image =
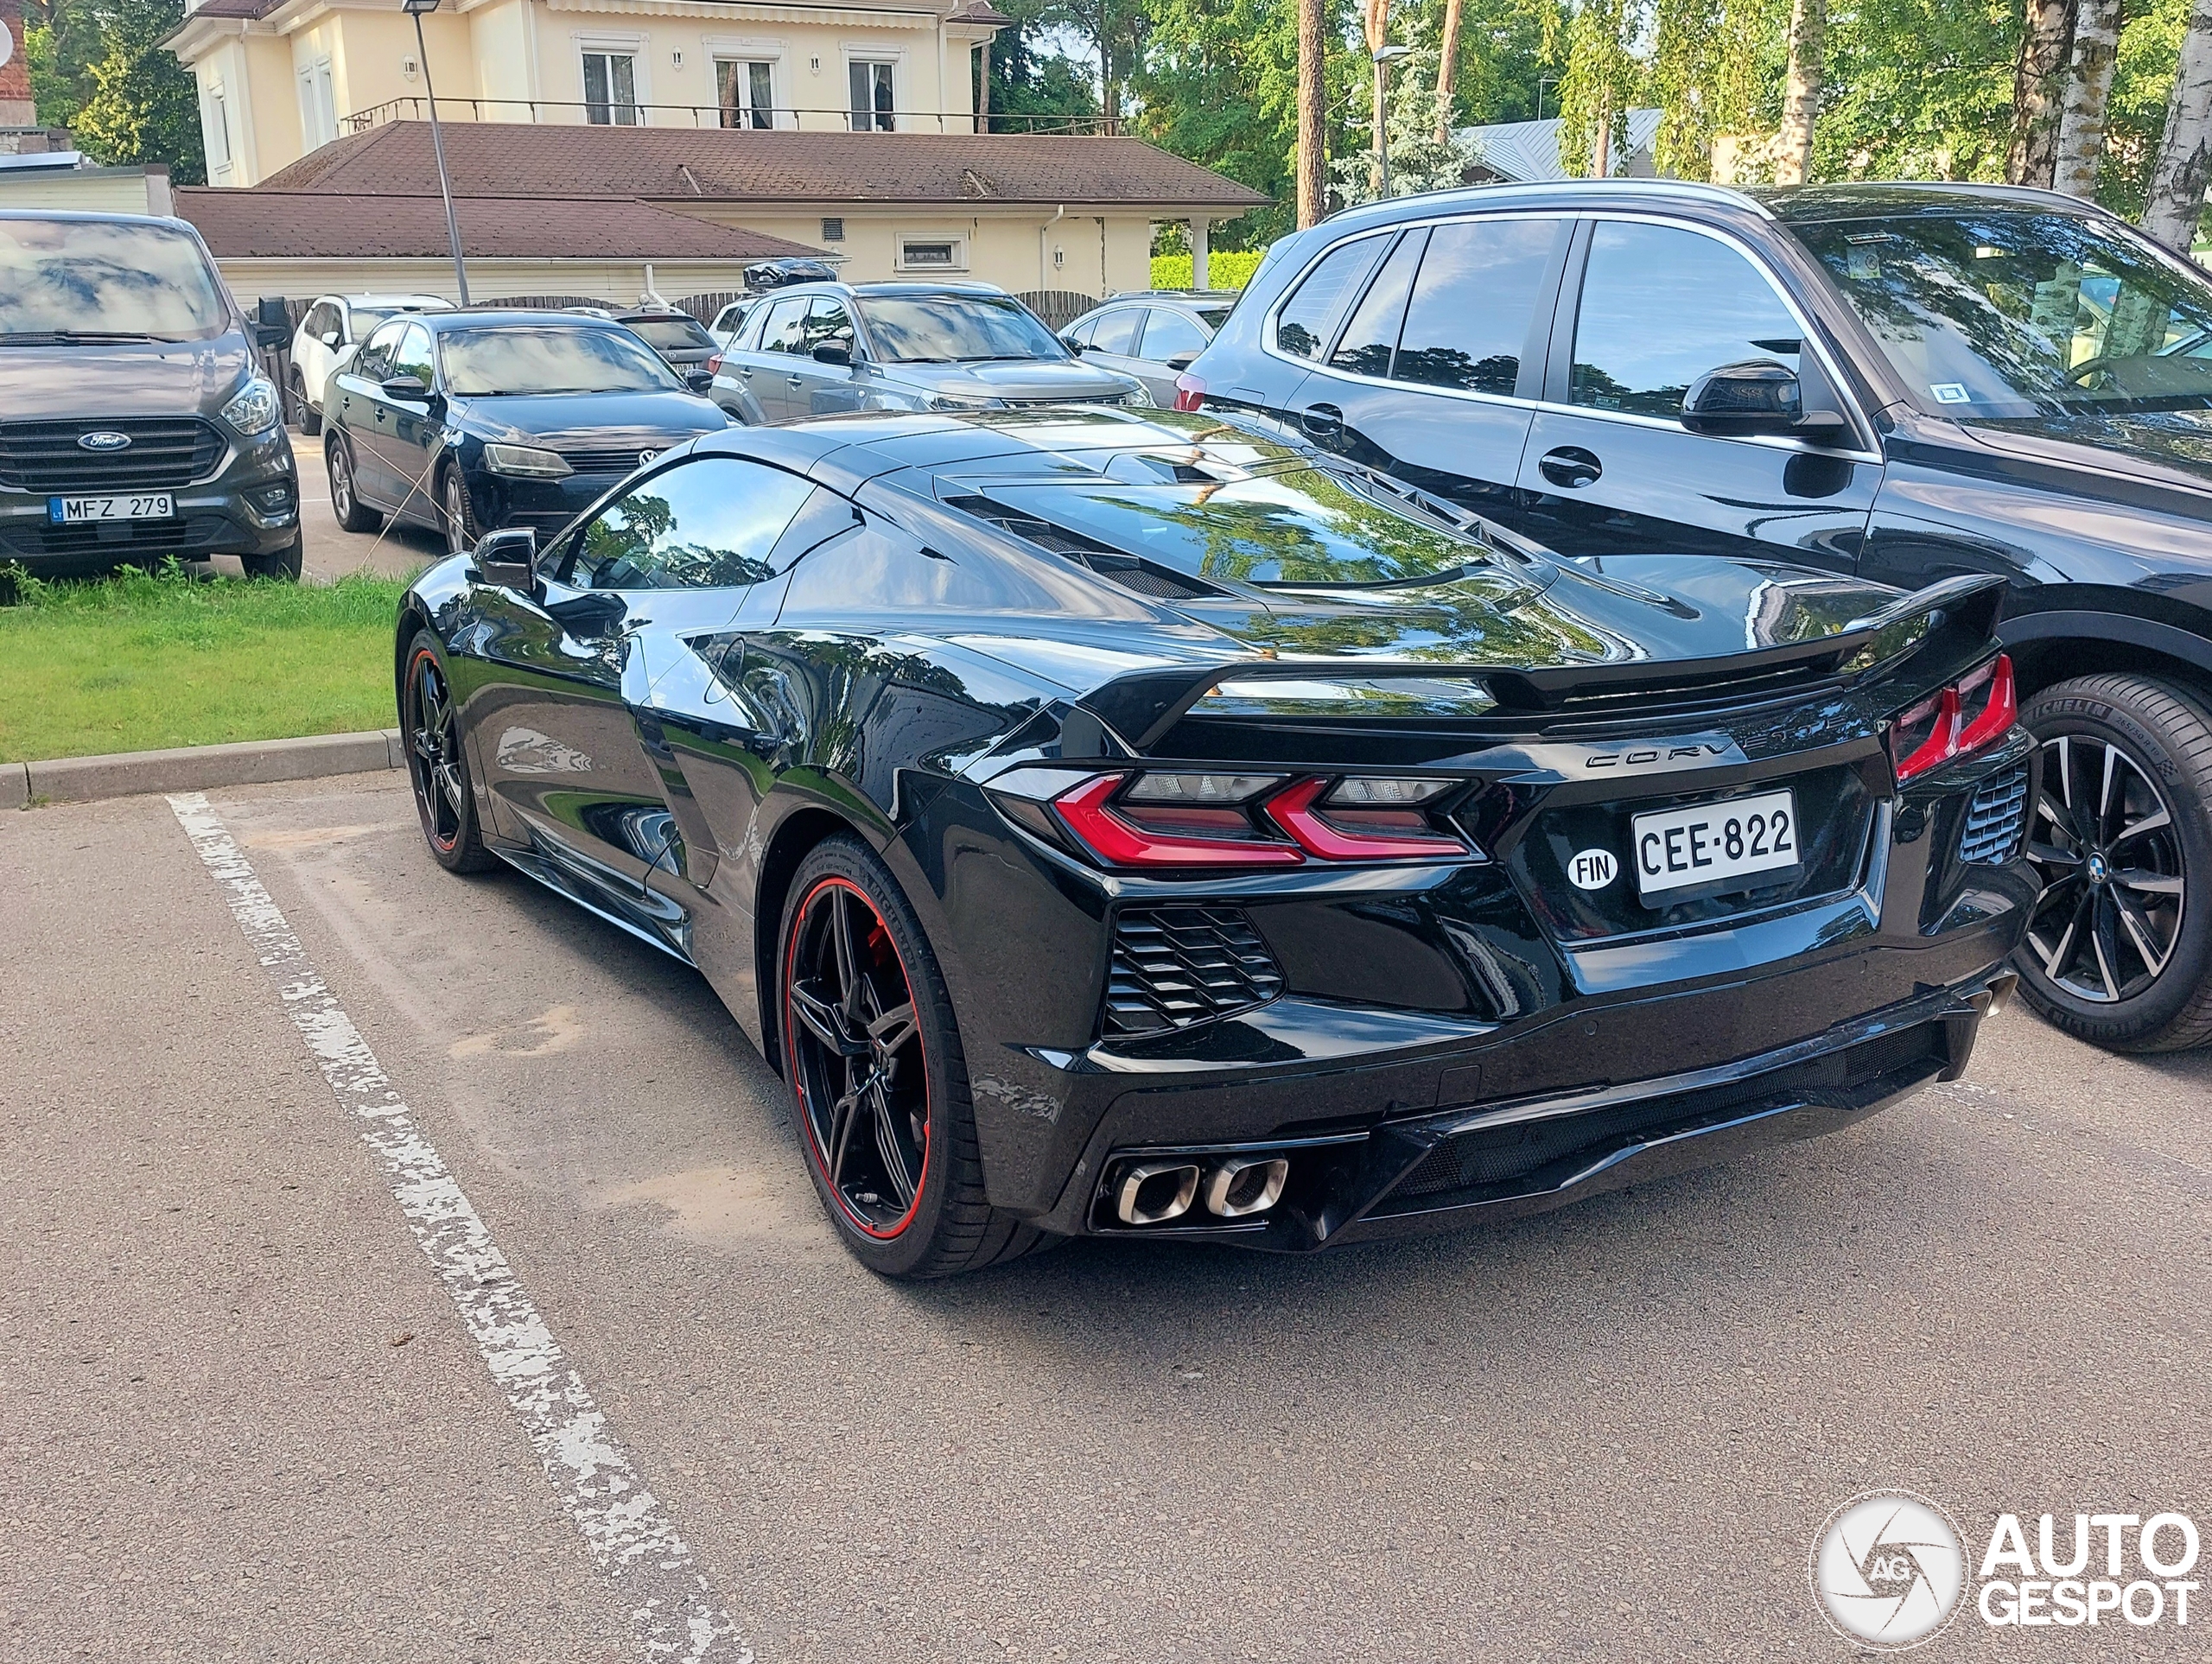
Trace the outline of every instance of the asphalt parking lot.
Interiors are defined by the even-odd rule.
[[[290,436],[297,463],[305,545],[302,575],[306,581],[330,582],[346,574],[365,568],[385,576],[407,577],[446,553],[442,537],[421,527],[387,525],[378,532],[349,533],[339,526],[330,501],[320,437],[303,437],[295,429]],[[217,556],[210,564],[217,574],[235,577],[243,575],[235,556]]]
[[[423,854],[404,784],[385,777],[213,793],[210,805],[483,1222],[725,1610],[760,1660],[1159,1660],[1785,1659],[1843,1654],[1808,1596],[1807,1549],[1832,1507],[1870,1485],[1910,1485],[1971,1517],[2003,1510],[2212,1513],[2205,1272],[2212,1265],[2211,1057],[2115,1060],[2008,1012],[1987,1030],[1971,1075],[1833,1139],[1500,1228],[1300,1260],[1082,1243],[953,1285],[893,1286],[855,1268],[817,1215],[779,1085],[697,978],[513,876],[454,880]],[[0,816],[0,901],[10,966],[0,1008],[0,1210],[13,1263],[0,1295],[0,1655],[10,1659],[641,1660],[629,1586],[605,1575],[287,1007],[300,972],[265,969],[168,802],[146,797]],[[1960,1622],[1924,1657],[2201,1657],[2192,1629],[1994,1633]]]

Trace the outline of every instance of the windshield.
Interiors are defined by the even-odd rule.
[[[1959,416],[2016,417],[2088,410],[2202,408],[2212,402],[2212,280],[2165,261],[2141,241],[2075,215],[1992,210],[1795,225],[1903,376],[1936,405]]]
[[[547,324],[463,329],[441,333],[438,346],[448,392],[456,396],[481,396],[671,391],[680,385],[662,361],[623,330]]]
[[[1490,558],[1483,544],[1409,518],[1342,475],[1308,467],[1232,481],[1149,486],[1016,486],[992,489],[990,496],[1034,517],[1188,575],[1275,586],[1370,586],[1444,578]]]
[[[203,340],[230,328],[230,314],[196,238],[173,228],[142,223],[0,219],[0,346],[13,338]]]
[[[677,350],[698,347],[713,347],[714,340],[702,326],[689,317],[670,319],[633,320],[627,326],[655,348],[664,350]]]
[[[857,302],[875,356],[893,362],[976,362],[1002,359],[1067,360],[1067,350],[1025,307],[1010,297],[969,295],[928,295],[921,296],[868,296]]]

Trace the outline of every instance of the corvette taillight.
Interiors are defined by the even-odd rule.
[[[1105,866],[1138,868],[1256,868],[1324,862],[1363,862],[1480,859],[1466,840],[1432,819],[1426,804],[1452,790],[1450,780],[1147,772],[1093,776],[1050,797],[1051,810],[1074,840]],[[1033,824],[1034,802],[1008,794],[1001,798],[1024,824]]]
[[[1901,716],[1892,727],[1891,742],[1897,781],[1902,784],[1962,755],[1968,754],[2003,738],[2018,719],[2014,672],[2008,655],[1999,654],[1993,661],[1955,684],[1944,688]]]
[[[1206,387],[1205,379],[1185,372],[1177,378],[1173,408],[1179,412],[1196,412],[1203,409]]]

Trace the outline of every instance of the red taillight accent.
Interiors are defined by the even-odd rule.
[[[1054,800],[1054,807],[1071,832],[1104,861],[1116,866],[1172,867],[1278,866],[1301,863],[1306,856],[1297,845],[1253,837],[1189,836],[1141,825],[1109,805],[1108,801],[1127,777],[1115,773],[1092,780]],[[1195,829],[1194,816],[1220,814],[1249,829],[1249,824],[1238,811],[1177,810],[1178,823]]]
[[[1949,761],[2001,739],[2017,721],[2017,696],[2013,670],[2007,655],[1999,654],[1986,671],[1946,689],[1898,720],[1895,733],[1910,734],[1933,711],[1934,722],[1927,736],[1896,765],[1896,778],[1900,785]],[[1987,701],[1970,721],[1962,721],[1966,697],[1987,685]]]
[[[2014,673],[2008,655],[1999,655],[1986,677],[1990,694],[1982,712],[1967,724],[1958,740],[1961,753],[1972,753],[2000,738],[2016,723],[2018,712]],[[1960,685],[1962,697],[1970,695],[1978,685],[1978,679],[1972,678]]]
[[[1178,412],[1195,412],[1203,409],[1206,386],[1204,379],[1185,372],[1178,377],[1173,407]]]
[[[707,373],[713,375],[719,374],[722,362],[722,356],[716,352],[704,361],[703,367]]]
[[[1393,810],[1374,811],[1371,824],[1377,826],[1419,824],[1422,830],[1408,833],[1357,829],[1361,811],[1340,812],[1337,820],[1324,819],[1314,805],[1332,783],[1325,778],[1300,781],[1268,800],[1266,811],[1306,851],[1319,859],[1335,861],[1414,860],[1463,857],[1469,852],[1462,842],[1434,834],[1420,816]]]

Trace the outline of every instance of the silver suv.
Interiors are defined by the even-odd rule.
[[[1015,297],[988,283],[817,283],[781,289],[753,303],[736,338],[721,355],[711,395],[727,412],[751,425],[855,410],[981,410],[1068,403],[1150,404],[1150,397],[1136,378],[1083,362]]]

